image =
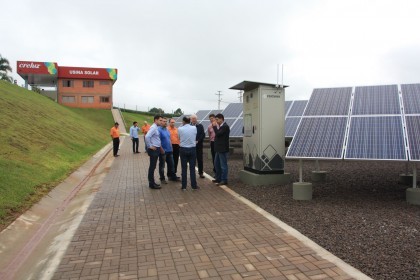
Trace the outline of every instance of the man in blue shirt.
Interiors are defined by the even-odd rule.
[[[130,127],[130,135],[132,142],[133,153],[139,153],[138,149],[139,143],[138,133],[139,131],[138,124],[135,120],[135,122],[133,122],[133,126]]]
[[[197,190],[199,188],[196,181],[195,165],[196,163],[196,139],[197,131],[196,127],[190,125],[190,120],[188,117],[184,117],[182,126],[178,128],[178,133],[180,141],[180,154],[182,173],[181,177],[182,179],[182,190],[186,191],[187,181],[187,163],[189,164],[190,174],[191,186],[193,190]]]
[[[159,155],[159,170],[160,180],[162,184],[167,184],[167,180],[166,182],[164,172],[165,164],[165,160],[167,165],[167,175],[168,179],[172,181],[176,181],[180,178],[175,175],[174,168],[173,151],[170,137],[170,133],[167,127],[167,118],[163,117],[161,125],[158,129],[160,134],[161,145],[165,153]]]
[[[165,153],[161,146],[160,134],[159,133],[158,128],[161,124],[162,120],[162,116],[156,115],[154,118],[154,124],[150,128],[148,132],[145,137],[145,139],[147,150],[150,160],[149,168],[148,173],[149,188],[156,189],[161,189],[160,185],[155,183],[154,176],[154,172],[156,168],[158,158],[160,153]]]

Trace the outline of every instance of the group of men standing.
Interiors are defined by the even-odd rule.
[[[175,127],[175,119],[170,119],[169,129],[167,126],[167,119],[159,115],[154,117],[154,122],[145,136],[146,149],[150,159],[148,174],[149,187],[153,189],[159,189],[162,187],[154,181],[154,173],[159,159],[159,172],[161,184],[166,184],[164,169],[166,162],[167,170],[167,176],[169,180],[178,181],[177,173],[178,157],[181,161],[181,189],[186,191],[187,185],[187,170],[189,165],[191,188],[195,190],[199,189],[196,178],[195,167],[197,161],[199,178],[204,178],[203,163],[203,144],[205,137],[205,131],[203,125],[197,122],[197,116],[193,115],[183,118],[183,124],[178,128]],[[227,184],[228,168],[227,162],[229,150],[229,140],[230,128],[224,121],[224,117],[222,114],[212,115],[209,116],[211,122],[207,129],[210,140],[211,150],[215,175],[214,183],[219,184]],[[134,143],[133,141],[133,153],[134,151]]]

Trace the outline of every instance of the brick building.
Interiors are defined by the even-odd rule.
[[[117,78],[117,69],[113,68],[98,68],[76,67],[59,66],[54,62],[43,62],[17,61],[17,73],[24,79],[26,89],[29,85],[39,87],[42,94],[51,98],[60,104],[71,107],[107,109],[111,109],[113,100],[113,86]]]

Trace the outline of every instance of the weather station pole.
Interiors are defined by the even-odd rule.
[[[222,96],[221,91],[218,91],[218,93],[214,94],[218,96],[218,110],[220,110],[220,104],[222,99],[221,98],[221,94]]]

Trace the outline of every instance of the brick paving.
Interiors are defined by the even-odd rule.
[[[149,189],[147,179],[148,158],[145,153],[135,154],[131,153],[131,142],[127,139],[123,144],[120,151],[120,157],[115,158],[110,170],[83,219],[52,279],[238,279],[353,279],[332,263],[322,258],[314,251],[254,210],[208,180],[197,178],[201,190],[193,191],[188,185],[188,192],[181,191],[181,184],[177,182],[170,182],[159,190]],[[156,171],[155,178],[159,178]]]

